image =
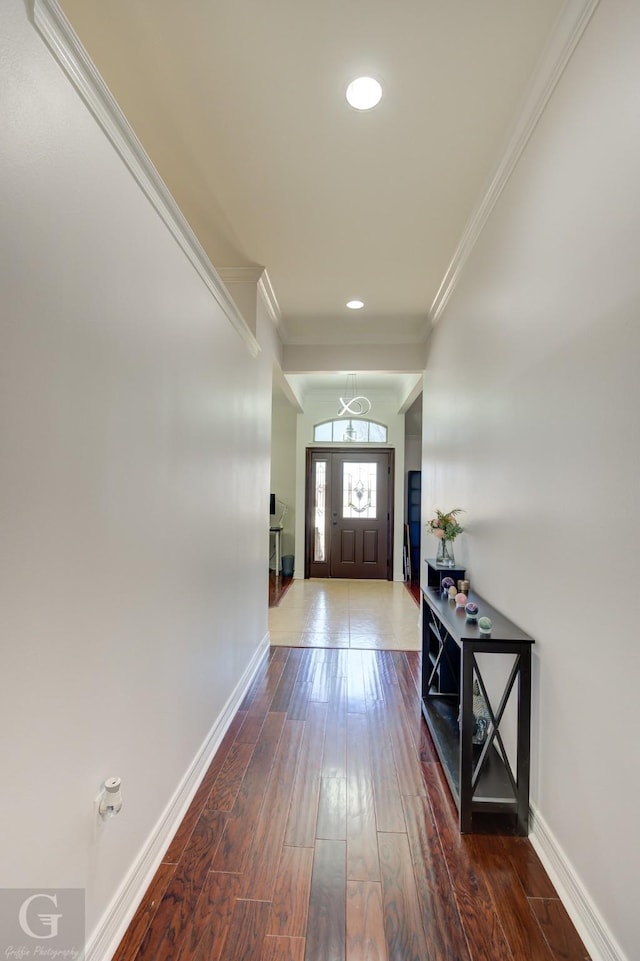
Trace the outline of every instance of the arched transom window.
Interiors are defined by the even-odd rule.
[[[387,443],[387,427],[380,423],[364,419],[350,418],[341,418],[323,422],[315,425],[314,430],[314,441],[319,442],[368,443]]]

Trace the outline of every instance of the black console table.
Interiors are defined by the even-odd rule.
[[[488,616],[492,622],[491,636],[481,635],[477,623],[468,622],[463,608],[456,608],[454,601],[443,597],[439,588],[427,587],[422,593],[422,625],[423,643],[422,666],[422,710],[459,811],[459,824],[461,833],[471,833],[474,812],[499,812],[515,814],[517,834],[528,835],[530,759],[531,649],[534,640],[480,597],[470,592],[467,598],[479,606],[479,616]],[[499,699],[490,701],[476,654],[514,654],[513,664]],[[505,710],[513,689],[517,700],[515,772],[510,762],[503,741]],[[474,686],[484,700],[487,733],[483,743],[474,744]]]

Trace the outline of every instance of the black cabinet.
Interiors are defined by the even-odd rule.
[[[473,832],[473,813],[496,812],[515,814],[517,834],[527,835],[529,806],[531,668],[531,648],[533,639],[472,591],[468,596],[492,622],[491,635],[481,636],[477,623],[468,621],[463,608],[456,608],[454,601],[444,597],[439,588],[427,587],[422,593],[422,710],[459,811],[459,825],[462,833]],[[478,658],[480,654],[509,654],[509,665],[500,693],[489,696]]]
[[[417,579],[419,571],[421,534],[421,470],[409,470],[407,484],[407,519],[409,534],[409,542],[411,569]]]

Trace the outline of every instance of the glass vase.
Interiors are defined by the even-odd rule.
[[[453,545],[453,539],[442,539],[438,540],[438,547],[436,559],[436,564],[442,567],[453,568],[455,565],[455,561]]]

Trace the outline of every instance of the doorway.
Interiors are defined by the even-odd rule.
[[[391,449],[342,450],[314,448],[307,449],[306,464],[305,561],[305,577],[321,577],[392,580],[393,528],[394,453]]]

